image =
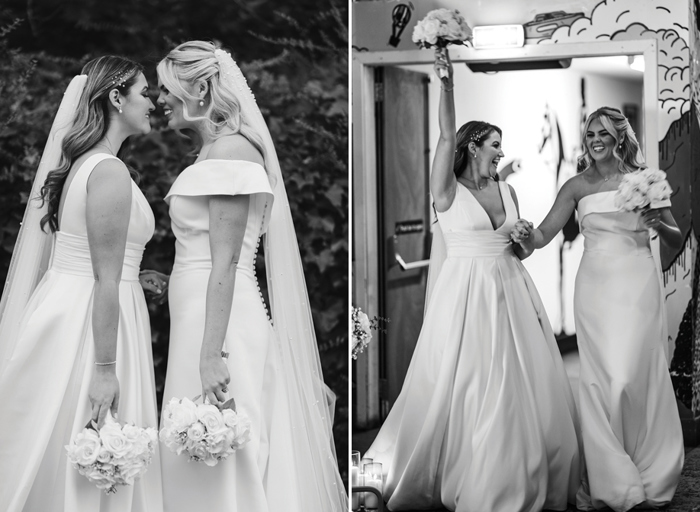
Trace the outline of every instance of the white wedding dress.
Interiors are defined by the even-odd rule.
[[[386,496],[390,510],[424,510],[443,506],[458,512],[539,512],[543,509],[565,510],[568,502],[573,502],[580,483],[580,468],[577,412],[563,363],[544,308],[531,279],[508,240],[518,214],[507,183],[498,183],[507,219],[495,230],[488,215],[468,189],[458,183],[454,202],[448,210],[437,214],[448,253],[431,294],[419,339],[400,394],[369,451],[364,455],[382,463],[386,473]]]
[[[684,455],[682,430],[665,352],[667,340],[659,275],[650,249],[649,234],[638,213],[621,211],[614,204],[615,190],[587,195],[578,204],[579,221],[585,240],[585,248],[576,279],[575,292],[575,316],[580,360],[580,412],[585,456],[587,461],[588,491],[580,493],[578,509],[587,510],[609,507],[618,512],[625,511],[642,502],[659,507],[671,501],[680,478]]]
[[[236,273],[232,307],[223,350],[230,353],[227,363],[231,378],[227,395],[234,398],[239,411],[245,412],[252,421],[251,442],[214,467],[188,461],[185,455],[178,456],[166,449],[161,451],[166,512],[205,510],[211,512],[303,512],[297,494],[302,487],[297,480],[314,478],[312,467],[307,475],[292,472],[294,452],[290,435],[295,426],[291,424],[280,358],[280,348],[259,289],[254,268],[255,258],[261,235],[265,232],[273,203],[273,196],[265,169],[252,161],[202,160],[182,171],[167,194],[173,231],[177,239],[175,263],[170,279],[169,294],[171,325],[170,345],[163,404],[167,404],[171,398],[194,397],[201,394],[199,362],[205,322],[206,295],[211,265],[209,238],[209,195],[250,195],[250,203],[245,233]]]
[[[59,230],[56,234],[50,266],[31,297],[23,313],[17,342],[5,361],[0,376],[0,506],[4,512],[157,512],[163,511],[159,461],[157,454],[143,477],[132,486],[119,486],[116,494],[106,495],[75,470],[67,460],[65,448],[72,436],[82,430],[92,416],[88,388],[95,365],[92,323],[93,293],[95,282],[87,236],[86,219],[87,180],[97,163],[114,156],[97,154],[88,158],[77,171],[67,190]],[[149,318],[143,291],[139,281],[139,267],[144,247],[153,234],[155,222],[150,206],[136,184],[132,182],[132,200],[125,255],[119,291],[119,315],[116,370],[120,386],[119,421],[157,428],[157,413]]]

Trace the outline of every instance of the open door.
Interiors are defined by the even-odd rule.
[[[379,228],[379,310],[381,316],[391,320],[380,340],[380,393],[381,415],[384,419],[399,394],[422,324],[430,242],[429,145],[428,134],[428,75],[393,67],[375,69],[377,137]]]

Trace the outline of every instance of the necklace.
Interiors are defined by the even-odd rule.
[[[483,185],[479,185],[476,181],[465,177],[463,177],[464,180],[469,182],[473,184],[476,189],[480,191],[487,186],[487,182],[485,181]]]
[[[608,176],[603,175],[603,174],[600,170],[596,168],[596,169],[599,174],[603,179],[604,182],[608,182],[609,180],[614,178],[616,179],[619,174],[620,174],[618,170],[615,170],[614,173]]]
[[[106,148],[113,157],[115,154],[111,147],[108,144],[100,142],[94,145],[97,146],[101,146]]]

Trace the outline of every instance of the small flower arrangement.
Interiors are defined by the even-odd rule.
[[[153,428],[144,428],[129,424],[121,425],[108,414],[102,428],[98,430],[93,420],[79,433],[72,437],[69,445],[65,446],[68,459],[77,471],[107,494],[116,493],[118,485],[131,485],[144,474],[154,455],[157,442],[157,431]]]
[[[412,40],[421,48],[431,48],[433,47],[444,48],[449,44],[463,44],[472,38],[472,30],[457,10],[443,9],[431,10],[422,20],[418,21],[413,31]]]
[[[370,319],[366,313],[362,312],[360,308],[356,307],[352,307],[352,358],[357,359],[358,354],[363,352],[370,342],[372,338],[371,329],[380,330],[379,324],[382,321],[388,322],[388,319],[377,317]]]
[[[670,199],[672,190],[666,178],[666,173],[657,169],[644,169],[639,171],[629,173],[624,175],[615,196],[615,206],[626,211],[633,211],[643,209],[649,207],[655,203]]]
[[[236,412],[235,401],[231,398],[219,408],[209,403],[195,404],[197,397],[193,400],[172,398],[165,408],[162,415],[163,426],[160,432],[160,439],[170,450],[178,455],[186,452],[190,461],[202,462],[209,466],[216,466],[218,462],[227,458],[235,451],[245,446],[250,439],[251,429],[251,421],[244,412]]]

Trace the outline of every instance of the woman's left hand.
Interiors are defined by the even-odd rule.
[[[661,223],[661,211],[658,209],[653,209],[649,208],[641,211],[641,216],[644,226],[648,229],[653,229],[658,231]]]
[[[220,355],[206,356],[203,354],[200,358],[200,374],[202,385],[202,396],[209,399],[212,404],[217,405],[227,400],[226,393],[229,391],[227,387],[230,381],[230,375],[225,361]]]

